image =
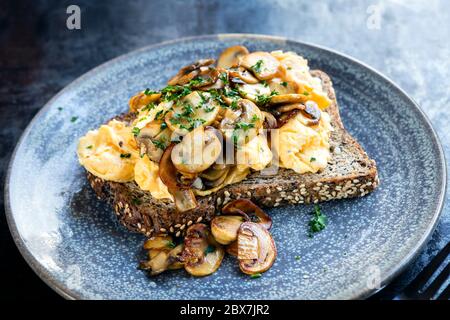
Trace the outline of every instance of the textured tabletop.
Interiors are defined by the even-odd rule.
[[[186,36],[220,33],[253,33],[275,35],[325,46],[352,56],[373,67],[389,77],[416,100],[430,119],[442,142],[447,159],[450,159],[450,41],[450,10],[446,1],[432,0],[348,1],[298,1],[294,0],[242,1],[187,0],[179,1],[33,1],[5,0],[0,3],[0,138],[0,174],[3,181],[10,155],[21,133],[34,115],[53,95],[70,82],[97,65],[119,55],[146,45]],[[2,286],[0,296],[49,299],[58,297],[38,279],[20,256],[9,234],[3,212],[0,216],[1,238],[1,260],[0,269],[4,275],[8,275],[7,286]],[[417,258],[399,278],[374,297],[385,299],[399,291],[450,239],[450,207],[447,201],[439,224],[430,241]],[[67,7],[74,4],[81,8],[81,29],[69,30],[66,25]],[[0,206],[3,211],[3,197]]]

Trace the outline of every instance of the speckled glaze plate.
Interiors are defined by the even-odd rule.
[[[364,298],[376,291],[377,279],[383,287],[407,265],[427,240],[438,220],[444,197],[446,174],[443,154],[435,133],[417,104],[392,82],[372,69],[344,55],[316,46],[274,37],[250,35],[219,35],[183,39],[144,48],[107,62],[84,75],[65,88],[39,112],[23,134],[11,161],[5,189],[6,211],[11,231],[19,249],[30,265],[42,279],[64,297],[76,299],[336,299]],[[344,123],[349,132],[356,137],[371,157],[377,161],[381,185],[374,193],[359,199],[334,201],[322,204],[322,210],[329,216],[329,226],[313,238],[306,236],[311,206],[294,206],[269,210],[274,222],[273,233],[278,249],[278,256],[274,266],[259,279],[252,279],[240,273],[235,260],[227,256],[218,272],[209,277],[193,278],[181,269],[152,278],[137,269],[137,262],[144,257],[142,236],[129,233],[117,223],[111,209],[96,199],[86,180],[83,168],[79,166],[75,152],[79,137],[126,109],[129,97],[145,87],[160,88],[180,67],[200,58],[215,57],[224,47],[241,43],[251,50],[292,50],[306,57],[312,68],[324,70],[333,80]]]

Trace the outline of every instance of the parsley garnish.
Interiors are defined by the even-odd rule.
[[[134,136],[138,136],[140,132],[140,129],[137,127],[133,127],[132,132]]]
[[[74,116],[70,118],[72,119],[70,120],[72,123],[77,121],[78,117]]]
[[[146,88],[144,92],[145,95],[150,95],[159,93],[160,92],[150,90],[149,88]]]
[[[162,131],[163,130],[167,128],[167,124],[164,122],[163,122],[160,127]]]
[[[142,109],[141,111],[149,111],[155,108],[155,104],[152,102],[151,102],[148,104],[143,108]]]
[[[301,258],[300,256],[295,256],[295,260],[299,261]]]
[[[250,278],[253,279],[259,278],[263,275],[261,273],[258,273],[250,275]]]
[[[262,66],[263,64],[263,60],[258,60],[255,65],[254,65],[250,68],[257,73],[260,73],[261,71]]]
[[[225,84],[228,84],[228,74],[225,72],[224,72],[219,75],[219,79]]]
[[[168,242],[167,247],[172,249],[176,247],[176,245],[173,241],[169,241],[171,242]]]
[[[252,123],[241,122],[243,121],[236,123],[235,128],[236,129],[243,129],[245,131],[249,130],[250,128],[254,128],[256,124]]]
[[[280,83],[282,86],[287,87],[288,83],[285,81],[284,81]]]
[[[308,96],[309,94],[309,92],[305,91],[304,90],[303,95],[304,95]]]
[[[310,162],[312,162],[316,161],[316,158],[315,157],[311,157],[310,160]]]
[[[278,92],[274,91],[273,91],[268,95],[257,95],[256,98],[256,103],[261,106],[264,106],[268,104],[273,96],[278,95]]]
[[[120,158],[130,158],[131,156],[131,154],[130,153],[126,153],[124,154],[120,154]]]
[[[94,146],[90,145],[85,148],[87,149],[92,149],[93,147]]]
[[[165,142],[161,140],[156,140],[154,141],[153,142],[153,143],[156,147],[160,149],[165,150],[166,146]]]
[[[64,109],[62,107],[58,107],[58,111],[62,111]]]
[[[309,225],[310,228],[309,235],[311,238],[313,234],[321,231],[326,227],[327,223],[327,218],[321,211],[320,207],[317,205],[315,205],[313,214],[314,214],[313,218],[310,220]]]
[[[155,114],[155,118],[153,119],[157,120],[161,119],[161,117],[165,114],[164,111],[165,110],[160,110]]]

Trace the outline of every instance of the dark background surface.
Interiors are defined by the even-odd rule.
[[[112,58],[143,46],[185,36],[219,33],[253,33],[277,35],[323,45],[351,55],[374,67],[389,76],[418,101],[431,120],[441,138],[448,160],[450,156],[450,114],[448,89],[450,85],[450,46],[448,40],[450,32],[450,11],[444,1],[435,0],[427,1],[305,1],[282,0],[260,1],[79,1],[35,1],[1,0],[0,8],[0,181],[4,182],[7,165],[14,147],[24,129],[36,113],[52,96],[69,83],[90,69]],[[0,292],[0,298],[19,299],[62,299],[35,275],[20,255],[9,233],[4,213],[3,196],[0,200],[0,271],[3,276]],[[412,265],[388,287],[372,298],[388,299],[404,287],[420,270],[450,239],[450,211],[447,203],[440,222],[432,238]],[[81,30],[67,30],[66,25],[66,9],[71,3],[81,7]]]

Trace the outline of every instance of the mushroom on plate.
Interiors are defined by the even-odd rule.
[[[150,160],[157,162],[161,159],[164,149],[170,140],[171,134],[172,133],[170,129],[164,127],[164,121],[160,120],[154,120],[149,123],[144,127],[140,130],[135,138],[140,150],[141,155],[147,154]]]
[[[267,271],[273,264],[276,258],[277,252],[275,244],[271,235],[262,225],[251,222],[244,222],[240,227],[237,239],[239,266],[242,272],[252,275]]]
[[[219,126],[225,138],[236,145],[241,145],[247,142],[257,135],[259,129],[261,129],[263,124],[263,115],[261,111],[252,101],[245,99],[238,99],[235,108],[228,108],[225,112],[224,116]]]
[[[227,215],[233,215],[237,214],[248,217],[247,220],[257,223],[261,225],[268,230],[272,227],[272,220],[269,215],[265,212],[258,206],[250,200],[248,199],[241,198],[228,203],[221,210],[222,214]]]
[[[195,78],[200,75],[200,68],[208,66],[214,63],[216,61],[213,59],[201,59],[194,63],[186,66],[180,69],[178,73],[172,78],[168,81],[168,85],[184,85],[188,83]]]
[[[247,48],[243,46],[236,45],[228,48],[223,51],[220,55],[216,66],[227,69],[232,67],[238,65],[240,58],[248,54],[249,54],[249,52]]]
[[[223,245],[227,245],[235,241],[236,241],[238,231],[241,225],[247,219],[241,215],[222,215],[220,216],[216,216],[211,222],[211,231],[216,241]]]
[[[259,80],[268,80],[275,77],[279,72],[280,62],[273,56],[270,53],[258,51],[259,52],[254,52],[244,56],[240,60],[240,65],[252,71]]]
[[[222,151],[222,143],[215,128],[200,126],[184,136],[182,141],[176,145],[174,147],[171,154],[171,160],[177,170],[182,173],[189,174],[187,175],[197,174],[204,171],[216,162]]]
[[[187,229],[184,241],[184,249],[182,255],[185,270],[192,275],[197,276],[205,276],[214,273],[219,267],[224,256],[224,249],[215,241],[206,225],[198,223],[191,226]]]
[[[165,121],[168,127],[177,134],[184,135],[193,129],[200,126],[207,126],[214,122],[220,110],[220,106],[216,100],[212,98],[211,94],[207,92],[197,91],[193,91],[174,104],[171,110],[166,113],[165,117]]]

